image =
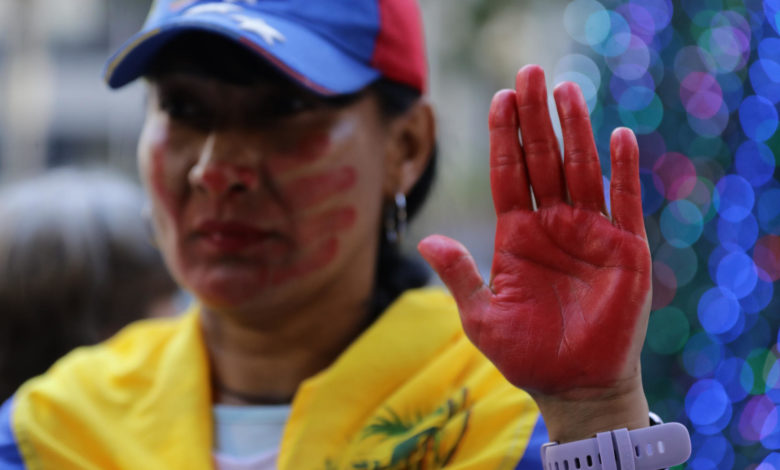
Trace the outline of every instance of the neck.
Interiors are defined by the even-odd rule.
[[[246,322],[247,318],[203,308],[201,319],[205,340],[211,362],[214,402],[241,405],[290,403],[301,382],[328,367],[371,322],[370,299],[372,290],[371,275],[365,285],[350,297],[343,294],[343,283],[339,282],[328,291],[315,296],[316,300],[294,310],[263,311],[263,317],[283,321],[259,322]]]

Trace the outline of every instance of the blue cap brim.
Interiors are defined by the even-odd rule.
[[[380,77],[380,73],[360,60],[339,49],[317,34],[293,22],[264,13],[261,18],[252,12],[240,14],[250,19],[254,17],[262,24],[270,26],[268,37],[263,37],[229,16],[210,13],[174,18],[155,27],[144,29],[131,38],[109,58],[104,71],[104,78],[110,87],[119,88],[144,75],[154,57],[167,42],[184,32],[199,31],[214,33],[230,39],[254,52],[294,81],[318,94],[335,95],[356,93]],[[274,31],[282,36],[274,36]]]

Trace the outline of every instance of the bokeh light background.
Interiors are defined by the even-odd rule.
[[[609,132],[619,125],[635,129],[639,140],[643,206],[653,261],[653,307],[643,359],[643,376],[651,408],[667,419],[685,423],[692,432],[693,452],[686,469],[780,469],[780,365],[778,347],[780,256],[780,183],[775,173],[780,136],[777,131],[780,96],[780,0],[755,1],[709,0],[647,0],[617,1],[575,0],[564,9],[564,26],[577,45],[575,52],[558,62],[553,81],[572,80],[580,84],[588,102],[608,188],[609,176]]]

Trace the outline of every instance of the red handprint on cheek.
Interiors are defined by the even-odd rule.
[[[349,165],[334,165],[329,157],[333,152],[330,138],[325,134],[313,132],[298,139],[297,144],[281,154],[266,154],[252,166],[246,164],[247,160],[235,161],[228,157],[235,155],[248,156],[246,147],[238,147],[235,140],[231,142],[233,154],[220,154],[218,159],[208,162],[193,176],[188,172],[193,162],[192,155],[201,155],[210,137],[182,139],[184,146],[172,148],[170,140],[163,133],[151,144],[149,167],[150,187],[171,224],[165,223],[164,230],[175,228],[179,242],[174,259],[178,270],[187,278],[189,272],[206,284],[207,297],[216,301],[222,296],[237,300],[250,294],[239,280],[251,272],[253,290],[292,282],[329,265],[339,254],[339,238],[354,226],[358,213],[355,205],[346,197],[357,181],[357,169]],[[229,147],[218,148],[219,142],[211,142],[211,152],[225,152]],[[250,139],[252,149],[261,143]],[[177,182],[186,182],[190,187],[179,187]]]
[[[300,177],[284,184],[279,192],[283,200],[283,204],[296,213],[313,209],[330,201],[354,187],[357,180],[357,172],[355,167],[345,165],[334,169],[329,169]]]
[[[565,164],[561,164],[560,154],[547,109],[543,72],[537,67],[527,67],[518,74],[517,91],[498,92],[491,106],[491,184],[497,216],[495,247],[490,286],[483,282],[470,255],[461,244],[440,235],[422,240],[419,250],[448,286],[457,302],[466,334],[513,384],[541,396],[590,397],[610,393],[610,388],[637,377],[639,357],[649,312],[650,284],[650,255],[644,234],[638,173],[638,152],[633,134],[625,128],[614,132],[612,140],[612,221],[605,216],[601,176],[586,105],[576,85],[562,84],[555,93],[564,136]],[[532,207],[531,187],[539,206]],[[517,137],[518,128],[524,141],[522,148]]]
[[[300,136],[288,137],[284,140],[294,140],[294,143],[289,143],[281,144],[270,157],[266,163],[266,167],[271,174],[279,175],[286,174],[299,169],[304,168],[313,164],[324,157],[331,144],[331,139],[327,134],[321,133],[314,133],[311,135],[302,139]]]
[[[300,247],[293,261],[276,266],[272,265],[266,266],[261,270],[258,276],[262,282],[277,286],[293,281],[325,267],[337,257],[339,249],[338,235],[345,232],[354,226],[356,219],[356,210],[352,207],[339,207],[339,208],[312,213],[297,223],[294,245]]]
[[[292,214],[293,232],[289,234],[291,243],[296,247],[294,261],[278,267],[269,267],[271,284],[278,285],[295,280],[327,266],[337,257],[339,249],[338,236],[354,226],[357,216],[357,210],[353,205],[344,203],[339,196],[345,195],[355,184],[357,177],[356,170],[348,165],[299,177],[285,184],[279,191],[287,210]]]

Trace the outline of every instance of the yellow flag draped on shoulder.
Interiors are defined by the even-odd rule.
[[[328,368],[303,383],[293,401],[291,414],[283,435],[278,462],[278,470],[395,469],[514,469],[526,449],[539,414],[529,395],[511,386],[463,335],[453,299],[437,289],[411,291],[400,298]],[[197,307],[178,319],[145,321],[130,326],[105,344],[76,350],[58,362],[49,372],[25,384],[15,396],[11,423],[26,469],[189,469],[213,469],[212,405],[207,353],[203,343]]]

